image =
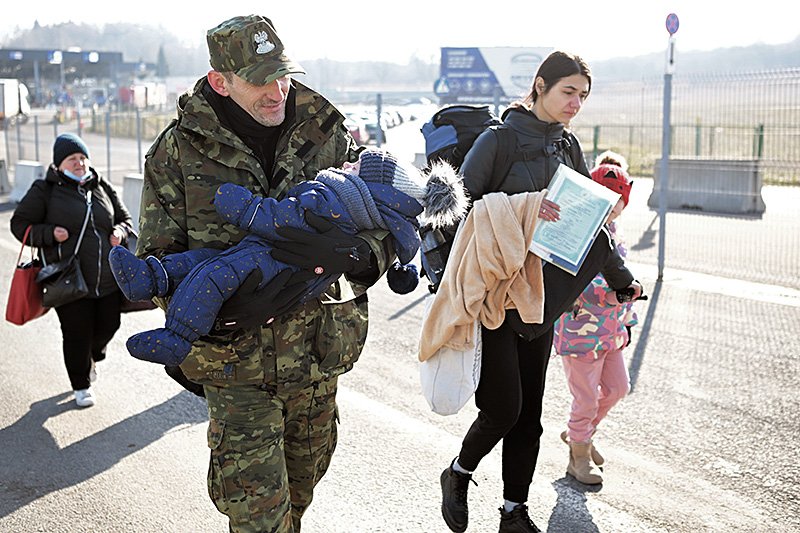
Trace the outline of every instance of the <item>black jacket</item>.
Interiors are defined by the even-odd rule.
[[[91,169],[92,176],[81,186],[75,181],[65,176],[51,165],[44,180],[35,180],[16,208],[10,222],[12,234],[21,242],[27,227],[32,226],[28,244],[38,247],[47,264],[66,258],[73,254],[87,210],[86,191],[92,191],[92,210],[79,252],[81,269],[89,289],[89,298],[103,297],[119,289],[108,264],[108,254],[111,247],[109,238],[114,228],[120,228],[126,238],[132,226],[130,214],[111,185]],[[60,244],[54,240],[53,231],[57,225],[68,229],[69,238]]]
[[[504,125],[514,130],[517,140],[517,149],[534,153],[564,138],[569,140],[570,147],[552,154],[514,163],[507,175],[494,190],[489,190],[497,147],[497,137],[491,130],[486,130],[479,136],[466,156],[461,168],[465,185],[473,201],[490,192],[502,191],[508,194],[540,191],[547,188],[560,163],[564,163],[591,179],[582,151],[576,137],[569,132],[565,133],[563,124],[542,122],[528,109],[513,107],[504,112]],[[545,296],[544,320],[542,324],[524,324],[515,310],[508,310],[506,319],[518,334],[530,340],[549,330],[555,321],[572,303],[598,272],[602,272],[608,283],[614,290],[628,287],[635,279],[625,265],[614,244],[606,233],[601,232],[591,248],[578,273],[574,276],[549,263],[543,265]]]
[[[464,177],[464,183],[473,201],[478,199],[484,194],[498,190],[510,194],[539,191],[546,189],[560,163],[564,163],[585,176],[590,176],[578,139],[570,132],[564,130],[563,124],[542,122],[528,109],[511,107],[503,114],[504,126],[513,130],[516,135],[517,149],[532,153],[540,152],[545,147],[566,138],[571,148],[555,152],[547,157],[543,155],[526,161],[515,162],[507,175],[496,190],[488,190],[492,181],[492,172],[497,151],[497,135],[488,128],[479,136],[466,156],[460,170]]]

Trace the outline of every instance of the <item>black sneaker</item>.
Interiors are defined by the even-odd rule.
[[[477,485],[472,478],[472,474],[463,474],[453,470],[451,465],[442,472],[440,479],[442,488],[442,515],[447,525],[453,532],[462,533],[467,530],[468,520],[467,490],[470,481]]]
[[[510,512],[506,512],[502,506],[500,509],[501,517],[499,533],[541,533],[541,530],[533,523],[528,514],[528,510],[527,506],[523,504],[519,504]]]

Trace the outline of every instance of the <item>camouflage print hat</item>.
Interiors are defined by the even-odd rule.
[[[303,69],[285,55],[283,45],[269,19],[258,15],[234,17],[209,30],[207,36],[211,67],[218,72],[231,72],[255,85],[264,85],[288,74],[306,74]]]

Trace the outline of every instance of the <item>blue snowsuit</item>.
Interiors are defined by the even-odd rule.
[[[234,294],[251,272],[257,269],[262,273],[262,286],[287,267],[298,271],[296,266],[283,263],[272,258],[270,241],[281,240],[274,230],[278,227],[291,227],[314,231],[305,221],[305,211],[309,210],[334,224],[347,233],[354,234],[361,230],[382,228],[390,231],[398,258],[402,263],[410,263],[420,246],[417,217],[424,209],[416,199],[389,185],[365,182],[356,176],[328,172],[327,179],[342,180],[349,190],[343,195],[340,187],[334,188],[316,179],[303,182],[290,190],[283,200],[256,196],[243,187],[229,183],[220,187],[214,199],[215,209],[224,220],[251,232],[236,245],[224,251],[202,248],[166,256],[161,262],[175,290],[167,309],[165,327],[135,334],[125,343],[129,351],[136,358],[172,366],[179,365],[188,354],[194,341],[210,332],[222,304]],[[133,257],[124,247],[118,247],[110,254],[110,260],[121,289],[128,297],[135,296],[137,276],[125,276],[131,267],[125,256]],[[319,276],[308,282],[307,290],[298,298],[298,304],[318,296],[338,278],[339,274]]]

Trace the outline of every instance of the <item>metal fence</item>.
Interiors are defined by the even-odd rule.
[[[672,132],[670,146],[670,157],[725,160],[758,160],[765,184],[783,184],[800,185],[800,69],[761,72],[674,76],[672,83]],[[636,175],[653,176],[656,162],[661,156],[663,93],[663,79],[657,78],[625,83],[595,82],[591,95],[576,121],[575,129],[587,153],[597,153],[607,148],[613,148],[626,154]]]
[[[133,110],[96,112],[91,110],[71,113],[69,119],[62,121],[57,113],[38,110],[26,121],[3,122],[3,150],[1,159],[5,159],[7,168],[13,168],[18,160],[40,161],[45,167],[51,159],[51,151],[55,139],[60,133],[67,132],[75,133],[84,138],[90,148],[93,166],[114,183],[121,183],[124,175],[141,172],[145,153],[160,132],[174,116],[174,112]]]
[[[692,271],[723,277],[800,289],[800,216],[796,215],[800,204],[800,68],[775,72],[674,76],[672,86],[672,121],[664,246],[664,262],[667,269]],[[608,148],[627,156],[635,182],[630,203],[621,220],[632,262],[656,266],[662,237],[658,213],[664,83],[661,78],[634,82],[610,83],[596,79],[592,94],[573,126],[589,159]],[[173,114],[134,112],[85,114],[76,122],[59,124],[39,115],[26,124],[4,125],[3,159],[10,170],[21,158],[49,162],[53,140],[60,131],[79,131],[91,147],[93,166],[119,186],[127,174],[141,172],[144,153]],[[408,125],[412,136],[423,145],[418,123]]]
[[[662,117],[664,101],[664,79],[619,83],[596,82],[587,103],[573,126],[591,162],[599,152],[610,148],[627,156],[635,180],[634,197],[622,218],[632,261],[656,265],[659,241],[663,238],[665,267],[800,289],[800,218],[796,214],[800,189],[800,68],[780,71],[674,76],[672,80],[671,131],[669,146],[669,172],[664,199],[668,214],[662,236],[659,218],[662,142]]]

